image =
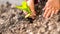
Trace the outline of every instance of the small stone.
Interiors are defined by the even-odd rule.
[[[2,19],[0,19],[0,24],[3,24],[4,22],[4,20]]]

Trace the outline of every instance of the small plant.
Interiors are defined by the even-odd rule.
[[[26,18],[30,16],[31,15],[31,11],[29,7],[30,6],[28,6],[26,1],[23,1],[21,6],[17,6],[15,7],[19,9],[24,11],[23,12],[25,11],[25,12],[29,13],[24,17]]]

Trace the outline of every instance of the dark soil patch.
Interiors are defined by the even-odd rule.
[[[34,20],[30,18],[25,19],[22,11],[15,8],[16,7],[11,7],[14,5],[11,5],[11,4],[7,2],[7,4],[4,4],[0,5],[0,34],[60,34],[60,12],[58,15],[54,15],[54,16],[48,19],[43,18],[42,14],[45,12],[41,9],[44,7],[44,6],[46,2],[45,0],[44,1],[40,0],[42,1],[38,2],[39,3],[35,5],[35,8],[37,12],[36,20],[35,18]],[[44,2],[44,3],[43,4],[43,2]]]

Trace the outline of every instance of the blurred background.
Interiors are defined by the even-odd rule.
[[[12,4],[21,5],[21,2],[24,0],[0,0],[0,4],[2,4],[3,2],[3,4],[7,2],[7,1]]]

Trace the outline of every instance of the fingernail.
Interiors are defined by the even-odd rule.
[[[55,14],[57,14],[59,10],[58,11],[57,9]]]

